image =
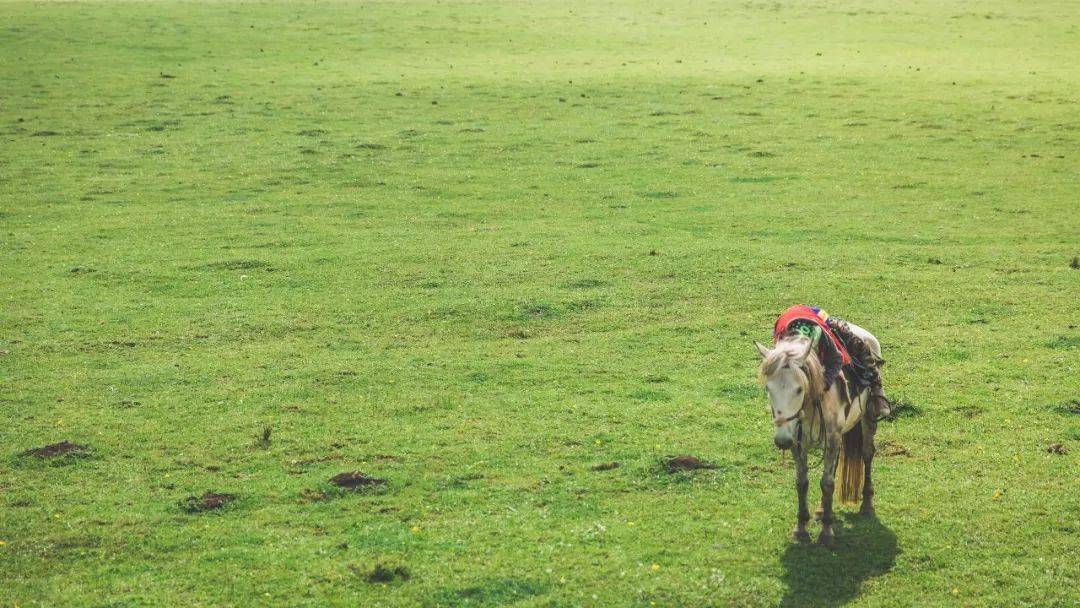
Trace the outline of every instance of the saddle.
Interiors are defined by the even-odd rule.
[[[820,327],[823,333],[832,343],[842,357],[844,367],[851,366],[854,362],[845,343],[839,337],[827,322],[829,316],[825,311],[817,307],[802,305],[794,305],[785,310],[777,320],[774,326],[774,342],[779,341],[792,323],[798,321],[810,322]]]
[[[838,318],[831,323],[829,315],[821,308],[804,305],[795,305],[784,311],[777,320],[774,329],[774,341],[778,341],[788,330],[792,323],[802,322],[812,324],[820,329],[822,334],[829,340],[841,357],[840,372],[837,377],[841,390],[849,404],[859,394],[872,386],[872,382],[876,375],[876,368],[885,362],[878,358],[859,337],[847,330],[847,324]]]

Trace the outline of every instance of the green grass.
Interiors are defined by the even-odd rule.
[[[543,2],[289,3],[3,1],[0,15],[0,605],[685,606],[1076,606],[1078,595],[1078,270],[1070,268],[1080,234],[1080,63],[1080,19],[1072,2],[620,3]],[[836,551],[788,543],[796,507],[791,464],[779,461],[754,376],[756,350],[780,309],[809,301],[874,330],[885,346],[887,390],[914,412],[881,427],[877,521],[843,512]],[[91,446],[83,456],[45,462],[20,453],[62,439]],[[327,479],[353,469],[388,481],[364,494],[336,490]],[[667,474],[660,460],[684,452],[712,461],[715,470]],[[184,500],[209,490],[237,496],[220,511],[188,513]]]

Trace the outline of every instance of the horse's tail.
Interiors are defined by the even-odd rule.
[[[839,464],[839,476],[840,502],[847,504],[853,504],[857,501],[861,493],[864,475],[863,438],[862,424],[857,424],[854,428],[843,435]]]

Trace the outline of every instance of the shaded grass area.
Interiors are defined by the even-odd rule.
[[[867,517],[846,513],[839,527],[843,533],[843,545],[830,550],[823,547],[804,544],[791,544],[784,553],[782,562],[787,589],[779,604],[781,606],[840,606],[846,604],[857,596],[863,583],[872,578],[887,574],[893,567],[900,551],[896,535],[885,524],[874,517]]]
[[[1075,605],[1077,344],[1077,68],[1060,59],[1078,48],[1076,20],[1068,3],[908,4],[703,3],[528,6],[490,3],[6,3],[0,4],[0,289],[0,532],[0,602],[21,605],[823,605]],[[783,306],[814,302],[877,333],[885,349],[887,390],[907,407],[879,432],[878,521],[844,515],[835,552],[787,543],[795,515],[792,470],[771,449],[753,350]],[[64,440],[87,449],[52,459],[25,453]],[[689,454],[713,468],[668,472],[671,456]],[[381,482],[345,490],[329,480],[346,473]]]

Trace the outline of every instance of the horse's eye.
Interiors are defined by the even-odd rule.
[[[800,387],[796,390],[796,394],[802,394],[804,388]]]

